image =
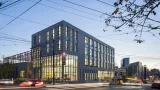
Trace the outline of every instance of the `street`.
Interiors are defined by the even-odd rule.
[[[152,88],[148,85],[142,86],[123,86],[113,85],[111,86],[97,87],[87,88],[83,87],[79,87],[75,88],[76,87],[72,88],[74,87],[62,87],[50,88],[40,87],[42,88],[28,87],[12,87],[8,88],[10,87],[1,89],[0,90],[157,90],[155,89],[150,89]]]

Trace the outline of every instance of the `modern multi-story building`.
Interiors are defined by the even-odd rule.
[[[130,58],[123,58],[121,62],[121,68],[128,68],[129,64]]]
[[[135,63],[131,63],[128,68],[128,77],[133,77],[142,78],[142,63],[140,62],[133,62]]]
[[[70,24],[65,21],[61,21],[47,28],[32,35],[32,58],[34,70],[34,77],[36,78],[40,78],[48,80],[63,81],[71,81],[86,82],[102,80],[106,79],[110,79],[114,77],[114,67],[115,63],[114,58],[114,52],[115,52],[114,48],[105,43],[90,35],[76,27]]]

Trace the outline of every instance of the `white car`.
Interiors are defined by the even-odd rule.
[[[0,84],[10,85],[14,84],[14,81],[13,81],[9,79],[1,79],[0,82]]]

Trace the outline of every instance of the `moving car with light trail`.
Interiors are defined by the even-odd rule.
[[[44,82],[40,80],[32,79],[34,80],[29,80],[25,82],[20,83],[20,86],[24,87],[29,86],[31,86],[40,87],[44,85]]]

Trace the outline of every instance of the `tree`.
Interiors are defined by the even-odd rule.
[[[10,63],[4,63],[0,65],[0,72],[1,78],[9,78],[13,77],[13,71],[15,67],[15,65]]]
[[[109,17],[108,16],[105,20],[106,27],[113,27],[116,32],[120,32],[124,30],[122,29],[127,27],[129,29],[126,33],[126,34],[135,33],[135,37],[134,41],[138,42],[136,43],[141,43],[145,41],[141,38],[143,33],[145,32],[149,33],[160,40],[158,36],[160,36],[160,33],[155,33],[154,31],[160,30],[160,21],[153,19],[153,17],[157,16],[157,14],[156,10],[159,6],[160,4],[160,0],[116,0],[118,1],[114,3],[114,7],[116,8]],[[117,23],[115,25],[115,22],[119,22]],[[105,29],[104,32],[106,31]],[[101,0],[97,0],[99,1]]]

